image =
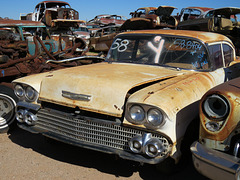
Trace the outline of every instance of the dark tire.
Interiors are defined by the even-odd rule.
[[[162,162],[156,165],[157,170],[162,173],[167,174],[175,173],[181,171],[190,163],[192,163],[192,155],[190,150],[190,146],[194,141],[198,140],[199,134],[199,118],[197,117],[190,123],[185,133],[184,139],[182,140],[181,147],[180,149],[182,154],[180,160],[179,158],[179,162],[176,164],[174,159],[173,159],[169,157]]]
[[[1,84],[0,89],[0,133],[5,133],[9,130],[11,125],[14,123],[15,117],[15,109],[17,101],[17,98],[15,94],[14,93],[13,89],[9,88],[10,87],[2,86]]]

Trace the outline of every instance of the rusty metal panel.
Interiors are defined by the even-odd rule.
[[[227,117],[225,117],[223,124],[220,130],[216,132],[212,132],[207,129],[206,128],[205,124],[211,120],[208,116],[207,117],[200,106],[200,117],[201,121],[200,126],[200,138],[203,139],[209,139],[222,142],[227,139],[234,130],[238,127],[240,114],[239,107],[240,109],[240,84],[239,77],[235,79],[227,82],[210,90],[210,91],[205,94],[201,101],[201,105],[205,99],[211,94],[217,94],[222,96],[227,99],[230,109]]]

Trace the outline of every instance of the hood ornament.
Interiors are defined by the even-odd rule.
[[[81,101],[90,101],[91,100],[91,96],[89,95],[79,94],[73,93],[66,91],[62,91],[62,96],[69,99]]]

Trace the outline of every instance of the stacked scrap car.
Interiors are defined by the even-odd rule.
[[[158,8],[150,7],[140,8],[134,12],[133,12],[129,14],[133,17],[130,19],[129,19],[122,25],[121,30],[134,30],[153,29],[157,29],[170,28],[175,29],[177,25],[177,19],[171,15],[174,9],[176,9],[175,7],[169,6],[159,6]]]
[[[89,45],[91,50],[96,51],[101,51],[105,53],[106,54],[109,50],[115,37],[120,31],[120,27],[115,25],[113,25],[104,27],[101,28],[91,35],[90,41],[90,45]]]
[[[185,30],[193,30],[206,31],[219,33],[228,36],[233,42],[236,48],[236,51],[239,56],[240,52],[240,40],[239,31],[240,33],[239,24],[240,24],[238,20],[239,18],[240,12],[240,8],[231,7],[227,7],[225,8],[220,8],[207,11],[204,15],[198,18],[193,19],[189,19],[178,24],[178,29]]]
[[[111,15],[105,14],[107,15],[101,15],[95,16],[92,20],[88,21],[88,24],[93,24],[101,26],[115,25],[119,25],[118,26],[123,24],[127,19],[126,17],[119,15]]]
[[[169,172],[175,170],[174,165],[179,162],[186,149],[189,149],[190,145],[194,139],[194,132],[198,137],[198,108],[201,97],[210,89],[232,78],[239,76],[239,62],[236,58],[234,47],[231,41],[225,36],[218,34],[203,32],[172,30],[147,30],[127,32],[117,35],[110,49],[105,62],[86,66],[70,68],[26,77],[15,80],[13,84],[16,94],[20,99],[16,108],[19,127],[33,133],[39,133],[51,138],[78,146],[107,153],[119,155],[121,158],[149,164],[156,164],[161,171]]]
[[[187,21],[185,20],[190,20],[203,17],[206,13],[207,12],[211,10],[213,10],[213,8],[203,7],[186,7],[188,8],[183,8],[180,13],[180,14],[176,16],[177,20],[180,22]]]
[[[81,53],[83,52],[78,50],[80,49],[84,49],[81,47],[84,46],[88,45],[88,43],[85,39],[78,36],[74,35],[74,32],[72,32],[71,28],[79,28],[79,24],[84,23],[86,22],[82,20],[79,20],[79,14],[76,10],[72,9],[70,5],[66,2],[62,1],[42,1],[36,5],[35,9],[33,13],[30,13],[24,16],[22,14],[21,19],[24,20],[36,21],[44,23],[48,28],[52,37],[53,38],[57,41],[58,40],[61,44],[61,39],[64,39],[65,42],[67,42],[68,46],[74,47],[76,51],[71,53]]]
[[[26,20],[43,22],[47,26],[49,27],[54,26],[52,21],[58,19],[65,19],[65,25],[67,24],[67,20],[78,20],[79,18],[79,14],[76,10],[72,9],[68,2],[61,1],[43,1],[37,4],[33,13],[30,13],[24,16],[25,15],[20,16],[21,20]]]

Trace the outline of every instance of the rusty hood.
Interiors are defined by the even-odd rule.
[[[127,94],[132,88],[150,83],[155,81],[164,80],[188,73],[187,71],[184,72],[157,66],[129,64],[121,64],[113,63],[111,64],[105,63],[96,64],[71,68],[55,71],[48,75],[42,80],[42,84],[40,89],[39,100],[49,102],[71,107],[79,107],[80,109],[87,110],[104,114],[121,117],[124,108],[123,108]]]
[[[167,17],[171,15],[174,9],[176,9],[176,7],[170,6],[159,6],[157,10],[156,11],[156,15],[161,16],[166,16]]]

